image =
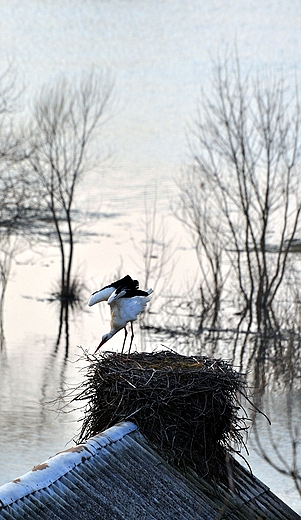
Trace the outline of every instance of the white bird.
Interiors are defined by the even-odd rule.
[[[120,330],[124,327],[125,335],[122,350],[123,353],[127,334],[126,324],[131,321],[131,332],[132,332],[129,351],[130,351],[134,335],[132,322],[136,320],[138,316],[144,309],[150,300],[150,296],[153,291],[152,289],[145,291],[139,290],[139,284],[138,280],[133,280],[128,274],[125,277],[112,283],[93,293],[88,302],[89,307],[103,301],[107,301],[111,309],[111,331],[103,336],[102,339],[95,352],[105,343]]]
[[[128,333],[126,327],[127,323],[131,322],[131,337],[129,351],[130,352],[134,336],[133,325],[133,321],[135,321],[140,313],[144,310],[147,304],[151,300],[150,296],[153,291],[151,288],[146,291],[143,291],[136,288],[129,288],[120,286],[112,293],[108,299],[108,303],[111,309],[111,329],[109,333],[103,335],[102,339],[95,352],[96,353],[100,347],[104,344],[123,328],[125,331],[125,335],[121,353],[123,353],[127,335]]]

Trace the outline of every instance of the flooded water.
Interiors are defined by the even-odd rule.
[[[301,49],[301,10],[298,0],[227,2],[220,0],[201,1],[173,0],[84,0],[26,0],[22,2],[1,0],[0,64],[12,59],[29,100],[42,83],[53,81],[63,72],[72,77],[91,67],[108,69],[115,78],[115,90],[110,119],[104,130],[103,141],[111,156],[101,173],[93,172],[80,191],[80,203],[90,211],[100,211],[105,215],[93,227],[97,233],[76,246],[76,267],[87,287],[87,295],[118,271],[138,276],[143,272],[142,260],[137,251],[143,240],[140,223],[144,213],[145,199],[151,207],[156,198],[158,218],[168,219],[168,229],[176,235],[177,248],[174,254],[178,267],[174,269],[172,282],[180,286],[193,276],[196,265],[189,241],[180,225],[170,218],[170,205],[178,196],[174,180],[187,160],[186,134],[203,87],[207,92],[212,69],[212,60],[236,45],[243,67],[252,67],[259,70],[266,65],[290,78],[300,71]],[[69,358],[65,360],[63,342],[56,353],[55,347],[58,330],[58,310],[46,300],[59,274],[59,256],[56,248],[42,247],[18,256],[8,287],[4,319],[6,343],[1,358],[0,403],[1,424],[0,437],[0,484],[20,475],[63,448],[78,433],[82,411],[67,409],[68,413],[57,413],[60,405],[57,401],[61,389],[79,384],[84,376],[82,350],[93,351],[108,324],[108,316],[94,307],[71,317]],[[300,499],[290,479],[285,479],[263,462],[250,447],[249,461],[255,474],[294,509],[301,513]],[[110,349],[121,348],[118,334],[112,341]],[[139,349],[139,336],[135,340]]]

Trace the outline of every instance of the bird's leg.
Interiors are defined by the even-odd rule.
[[[133,326],[133,322],[131,320],[131,336],[129,349],[128,354],[130,354],[130,352],[134,336]]]
[[[128,334],[126,327],[124,327],[125,333],[123,344],[121,352],[122,355],[124,350],[127,334]]]

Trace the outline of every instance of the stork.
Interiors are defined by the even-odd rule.
[[[132,288],[118,287],[111,295],[108,299],[108,303],[111,309],[111,329],[109,333],[103,335],[102,339],[95,352],[118,332],[124,328],[125,334],[121,353],[123,353],[124,348],[128,332],[126,326],[130,322],[131,324],[131,336],[129,350],[129,354],[130,352],[134,336],[133,325],[133,321],[135,321],[140,313],[144,310],[147,304],[151,300],[150,296],[153,291],[151,288],[146,291]]]
[[[111,329],[109,333],[103,335],[102,339],[95,352],[119,331],[124,327],[125,333],[121,354],[123,352],[128,332],[126,326],[130,321],[131,325],[131,337],[129,351],[130,352],[134,336],[133,323],[137,318],[139,314],[143,311],[150,300],[150,296],[153,291],[151,288],[145,291],[139,289],[139,284],[138,280],[133,280],[128,274],[125,277],[112,283],[93,293],[89,300],[88,305],[91,306],[102,301],[106,301],[110,305],[111,315]]]

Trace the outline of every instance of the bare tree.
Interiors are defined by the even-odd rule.
[[[75,201],[78,187],[89,170],[96,166],[96,159],[91,160],[91,147],[92,139],[105,121],[108,103],[112,93],[112,82],[107,74],[98,74],[93,71],[89,75],[81,77],[79,80],[73,81],[63,78],[53,86],[42,88],[40,95],[36,101],[33,112],[33,133],[31,139],[31,148],[28,154],[28,159],[32,173],[32,178],[37,180],[39,185],[38,192],[40,199],[40,203],[48,220],[47,227],[52,229],[58,243],[61,257],[61,270],[60,285],[57,296],[62,301],[73,303],[77,297],[77,282],[72,277],[72,271],[76,230],[75,215]]]
[[[24,209],[28,199],[28,185],[24,178],[21,165],[22,159],[20,152],[23,145],[23,136],[20,136],[18,128],[19,116],[22,106],[20,101],[24,90],[18,87],[16,71],[10,62],[7,67],[0,73],[0,350],[4,344],[4,331],[3,322],[4,300],[12,264],[17,254],[24,250],[25,244],[24,240],[25,214]]]
[[[198,304],[194,311],[198,317],[197,329],[200,334],[204,329],[214,331],[223,326],[220,320],[221,310],[221,301],[229,269],[226,268],[225,261],[225,241],[215,239],[221,233],[221,222],[218,217],[212,209],[210,193],[205,189],[205,185],[201,185],[195,190],[196,173],[193,166],[179,182],[181,195],[180,206],[175,209],[177,218],[188,228],[195,246],[195,250],[200,270],[201,276],[197,291],[194,291],[194,299]]]
[[[298,455],[300,442],[298,401],[294,398],[300,386],[301,306],[299,255],[301,250],[300,227],[301,192],[301,115],[298,86],[268,75],[252,78],[251,74],[243,73],[238,58],[215,65],[210,94],[203,93],[196,120],[192,125],[190,137],[191,163],[179,179],[180,205],[176,214],[192,234],[201,271],[200,293],[206,295],[205,301],[198,299],[201,309],[198,314],[203,316],[208,308],[215,311],[201,323],[200,334],[210,325],[209,317],[231,343],[233,360],[240,362],[240,368],[245,369],[253,383],[255,405],[265,407],[264,394],[276,382],[287,394],[285,407],[288,444],[291,448],[291,457],[283,457],[282,443],[277,440],[277,431],[269,425],[269,447],[262,441],[258,422],[254,423],[255,436],[259,453],[274,469],[293,478],[296,489],[300,493],[300,471]]]
[[[240,351],[241,365],[245,355],[249,356],[246,347],[249,333],[253,332],[262,339],[256,343],[251,357],[262,360],[269,356],[270,340],[279,330],[279,317],[276,313],[285,279],[292,244],[299,230],[300,218],[300,156],[301,152],[299,95],[297,87],[292,91],[283,79],[267,78],[253,80],[250,75],[242,73],[240,63],[238,59],[218,64],[215,68],[210,95],[203,94],[197,117],[192,129],[190,144],[193,161],[187,173],[182,176],[179,183],[181,192],[181,208],[178,215],[193,232],[196,238],[196,248],[200,265],[208,265],[210,270],[203,271],[207,292],[215,304],[215,316],[225,309],[221,317],[225,327],[231,322],[238,334],[243,331],[246,339]]]

